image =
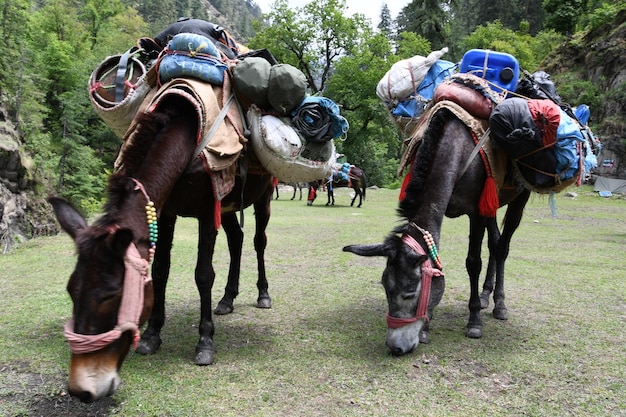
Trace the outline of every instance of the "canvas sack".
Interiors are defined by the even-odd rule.
[[[305,76],[300,70],[293,66],[288,64],[278,64],[271,67],[267,97],[272,108],[281,115],[288,115],[300,105],[306,95],[307,81]]]
[[[271,70],[272,66],[267,59],[260,57],[247,57],[238,62],[232,71],[233,75],[233,86],[238,99],[239,99],[246,110],[252,104],[254,104],[263,110],[270,110],[270,105],[268,99],[268,93]]]

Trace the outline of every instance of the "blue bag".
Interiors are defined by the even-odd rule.
[[[164,83],[174,78],[182,78],[189,77],[198,79],[216,85],[223,85],[224,76],[227,66],[217,59],[201,58],[194,58],[184,55],[171,54],[163,57],[159,64],[159,72],[161,83]]]
[[[205,36],[192,33],[179,33],[172,38],[167,44],[166,53],[158,63],[160,82],[164,83],[174,78],[181,78],[190,77],[211,83],[217,85],[222,85],[227,66],[220,59],[221,55],[213,42]]]

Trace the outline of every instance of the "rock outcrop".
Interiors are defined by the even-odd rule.
[[[33,164],[30,158],[23,153],[21,144],[13,124],[8,118],[5,110],[0,107],[0,254],[6,253],[18,244],[33,237],[58,233],[58,228],[51,209],[44,196],[36,190],[43,188],[42,185],[33,180]]]

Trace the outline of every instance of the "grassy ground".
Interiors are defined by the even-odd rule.
[[[316,416],[467,416],[471,415],[550,416],[626,416],[626,363],[624,326],[626,322],[626,199],[603,199],[583,187],[573,199],[563,193],[556,196],[557,218],[552,218],[548,197],[533,195],[513,241],[507,268],[506,287],[510,319],[502,323],[484,312],[484,337],[478,341],[463,337],[467,316],[468,285],[464,265],[468,231],[466,218],[444,220],[440,250],[446,274],[446,291],[432,323],[431,343],[404,357],[391,357],[384,346],[386,301],[380,279],[385,259],[358,257],[340,250],[346,244],[380,242],[396,224],[397,190],[369,190],[363,208],[349,208],[349,189],[336,189],[336,207],[324,207],[325,195],[313,206],[283,197],[272,204],[267,261],[273,309],[256,310],[256,265],[252,246],[253,212],[247,209],[241,291],[233,315],[216,317],[217,362],[211,367],[193,366],[199,310],[193,275],[196,253],[196,221],[181,218],[177,229],[167,304],[168,319],[163,332],[164,342],[158,354],[147,357],[131,354],[121,370],[122,385],[116,395],[94,404],[82,405],[65,393],[69,351],[60,329],[72,312],[65,285],[75,262],[71,240],[65,235],[33,240],[0,260],[0,416]],[[215,264],[218,277],[212,299],[217,303],[225,284],[228,260],[224,233],[219,234]]]

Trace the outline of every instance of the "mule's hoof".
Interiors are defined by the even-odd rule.
[[[494,308],[493,311],[493,317],[500,320],[508,320],[509,316],[508,315],[508,310],[505,308]]]
[[[419,342],[425,344],[429,344],[430,342],[429,332],[424,331],[420,331],[419,336]]]
[[[150,355],[156,353],[162,343],[161,337],[141,337],[135,352],[144,355]]]
[[[232,313],[234,310],[234,306],[225,302],[220,301],[214,310],[214,314],[219,315],[226,315]]]
[[[215,357],[216,353],[214,350],[196,350],[196,354],[195,358],[194,363],[199,366],[203,366],[212,365],[214,362]]]
[[[482,331],[482,327],[468,327],[466,330],[466,336],[470,338],[477,339],[481,338],[483,333]]]
[[[263,298],[258,298],[257,303],[257,308],[266,309],[271,309],[271,298],[267,297],[261,297]]]
[[[481,295],[480,298],[481,305],[481,309],[486,309],[488,308],[490,303],[488,294],[486,297],[485,297]]]

